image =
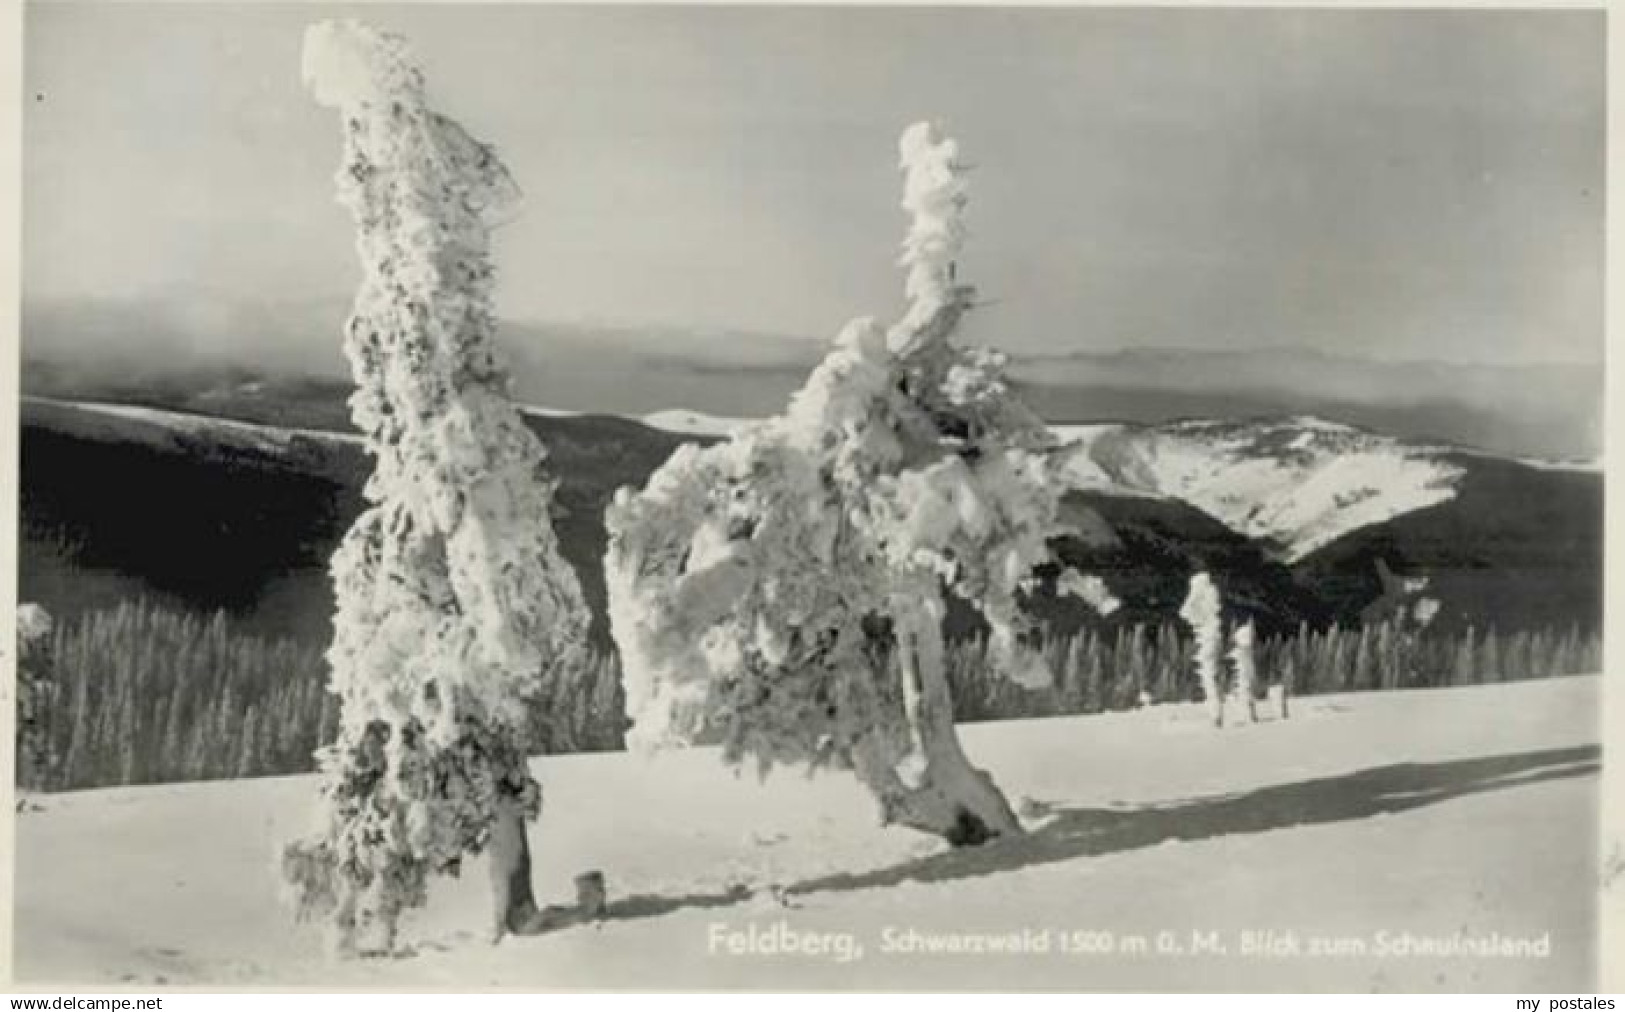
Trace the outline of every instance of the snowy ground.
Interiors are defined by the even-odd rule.
[[[643,988],[1218,989],[1578,991],[1593,989],[1599,678],[1588,677],[1489,687],[1301,699],[1291,720],[1213,732],[1192,707],[966,727],[967,748],[1022,804],[1032,830],[1028,838],[954,854],[909,831],[876,827],[865,796],[847,776],[733,778],[707,749],[644,760],[619,754],[540,760],[548,807],[536,837],[538,891],[546,903],[566,901],[576,872],[603,869],[613,895],[609,921],[491,945],[485,939],[483,867],[443,886],[405,932],[416,951],[398,958],[329,964],[314,929],[293,927],[277,899],[271,856],[280,839],[299,830],[313,781],[302,777],[49,795],[17,821],[16,978],[39,983]],[[1461,932],[1548,940],[1548,954],[1505,957],[1378,955],[1377,946],[1404,933],[1447,940]],[[1020,932],[1037,951],[950,955],[897,951],[905,942]],[[825,954],[761,955],[762,939],[819,932]],[[1269,931],[1283,955],[1247,953],[1247,933]],[[1309,955],[1315,938],[1337,943],[1340,955]]]

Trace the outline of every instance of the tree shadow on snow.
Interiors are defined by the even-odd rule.
[[[591,914],[574,905],[550,905],[540,910],[537,916],[522,926],[512,929],[515,935],[533,936],[584,925],[598,926],[605,922],[658,916],[684,909],[700,909],[735,905],[752,897],[751,889],[743,885],[734,885],[720,891],[667,896],[648,894],[637,894],[610,901],[600,913]]]
[[[1477,793],[1594,773],[1600,769],[1600,747],[1590,745],[1499,756],[1432,763],[1402,763],[1238,793],[1130,809],[1059,808],[1050,820],[1027,834],[973,848],[947,851],[886,868],[860,873],[842,873],[798,883],[788,890],[791,894],[891,886],[907,881],[929,882],[967,878],[1038,865],[1150,847],[1170,840],[1191,841],[1298,826],[1337,822],[1397,813]]]
[[[1432,763],[1402,763],[1254,790],[1153,806],[1119,809],[1059,808],[1048,821],[1025,835],[970,848],[949,850],[893,866],[860,873],[841,873],[800,882],[776,893],[775,898],[790,907],[796,894],[893,886],[907,881],[928,882],[962,879],[1079,858],[1130,851],[1172,841],[1198,841],[1216,837],[1351,820],[1401,812],[1478,793],[1591,774],[1600,770],[1600,747],[1586,746]],[[742,884],[713,892],[668,896],[641,894],[614,899],[594,922],[639,919],[687,909],[734,906],[756,895]],[[556,918],[542,932],[588,922],[571,908],[547,908]]]
[[[751,898],[752,892],[747,886],[735,885],[721,891],[710,893],[698,893],[679,896],[635,895],[617,899],[609,903],[603,916],[603,920],[633,919],[660,915],[683,909],[718,907],[734,905]]]

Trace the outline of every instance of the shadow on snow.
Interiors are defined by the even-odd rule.
[[[906,881],[932,882],[967,878],[1079,858],[1126,852],[1173,840],[1192,841],[1306,825],[1332,823],[1403,812],[1473,794],[1595,773],[1600,769],[1600,747],[1591,745],[1432,763],[1402,763],[1242,792],[1132,809],[1060,808],[1049,820],[1028,833],[975,848],[947,851],[882,869],[822,877],[791,886],[792,894],[891,886]]]
[[[1547,781],[1595,774],[1600,768],[1600,746],[1583,746],[1432,763],[1401,763],[1248,791],[1132,809],[1062,808],[1028,834],[972,848],[951,850],[888,867],[857,873],[842,873],[795,883],[777,895],[786,903],[794,895],[892,886],[904,882],[950,881],[1087,857],[1132,851],[1172,840],[1193,841],[1307,825],[1325,824],[1400,813],[1470,795]],[[730,906],[750,899],[753,891],[742,885],[721,891],[677,896],[635,895],[610,902],[602,919],[612,921],[663,915],[680,909]]]

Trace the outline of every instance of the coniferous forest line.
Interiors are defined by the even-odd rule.
[[[32,664],[27,706],[45,761],[18,764],[21,788],[43,791],[303,773],[313,769],[312,752],[335,735],[339,706],[326,687],[326,664],[320,648],[298,640],[244,634],[222,612],[208,618],[140,600],[89,612],[56,627]],[[1600,671],[1602,642],[1596,632],[1578,627],[1506,633],[1491,629],[1403,631],[1384,623],[1356,628],[1301,629],[1294,635],[1261,639],[1256,648],[1260,688],[1279,682],[1293,695],[1470,685]],[[965,722],[1097,713],[1202,698],[1191,663],[1189,635],[1176,622],[1082,630],[1041,644],[1057,680],[1044,689],[1026,689],[988,671],[982,640],[962,640],[949,648],[948,671],[957,718]],[[620,671],[612,653],[597,653],[581,669],[551,672],[532,701],[531,751],[546,754],[616,750],[623,746],[624,720]]]

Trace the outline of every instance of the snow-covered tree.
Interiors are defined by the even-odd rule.
[[[1234,674],[1232,691],[1249,723],[1257,723],[1256,691],[1257,669],[1255,653],[1255,626],[1251,618],[1233,625],[1231,632],[1231,647],[1229,656]]]
[[[1059,491],[1049,431],[1014,393],[998,352],[958,347],[949,340],[973,301],[973,290],[956,279],[967,191],[956,144],[929,124],[916,124],[901,137],[904,201],[911,223],[903,248],[908,310],[889,330],[864,317],[847,325],[783,414],[748,427],[720,445],[680,448],[639,492],[621,489],[606,516],[611,542],[605,559],[611,622],[623,664],[630,745],[641,747],[692,742],[707,731],[720,734],[729,762],[754,759],[762,773],[779,764],[848,765],[876,796],[883,819],[940,835],[958,846],[1021,831],[1015,815],[989,776],[969,763],[956,737],[945,669],[942,624],[949,592],[972,604],[989,623],[989,664],[1026,684],[1047,684],[1050,676],[1037,652],[1023,646],[1030,622],[1020,604],[1055,526]],[[1072,581],[1074,592],[1110,599],[1088,581]]]
[[[584,647],[588,617],[575,575],[559,553],[549,514],[554,485],[544,472],[545,451],[510,403],[495,343],[489,229],[517,203],[517,189],[491,149],[431,108],[405,41],[355,21],[315,24],[305,37],[303,76],[318,100],[340,112],[344,145],[338,197],[355,219],[363,277],[343,343],[357,388],[349,405],[376,467],[364,491],[369,503],[334,556],[331,569],[336,598],[330,688],[342,701],[338,741],[318,753],[322,797],[313,835],[284,848],[283,869],[302,911],[328,917],[341,948],[391,948],[400,911],[424,903],[428,874],[457,872],[465,855],[489,851],[496,932],[528,930],[536,916],[524,822],[540,813],[540,788],[527,772],[524,698],[553,666],[573,663]]]
[[[23,789],[38,789],[47,785],[57,760],[49,732],[49,716],[57,691],[52,652],[53,619],[44,608],[36,604],[23,603],[16,610],[17,659],[16,670],[16,785]]]
[[[1222,657],[1223,645],[1222,606],[1219,591],[1208,572],[1198,571],[1191,578],[1187,596],[1181,607],[1180,616],[1192,630],[1194,638],[1194,662],[1211,718],[1215,726],[1223,726],[1224,704],[1222,685]]]

